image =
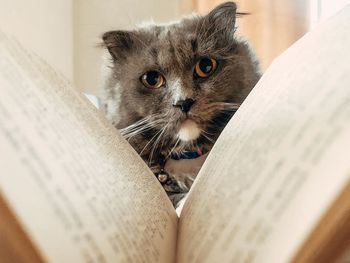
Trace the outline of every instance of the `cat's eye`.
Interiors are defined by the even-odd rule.
[[[197,62],[195,66],[194,73],[197,77],[204,78],[208,77],[216,70],[217,66],[217,62],[215,59],[207,57],[203,57],[205,58],[202,58]]]
[[[144,86],[150,89],[157,89],[165,85],[165,80],[164,76],[157,71],[152,70],[154,71],[149,71],[143,74],[140,78],[140,80]]]

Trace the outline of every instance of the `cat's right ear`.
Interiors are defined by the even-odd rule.
[[[125,58],[126,56],[127,51],[129,51],[133,45],[132,32],[128,31],[123,31],[120,30],[116,31],[109,31],[103,34],[102,38],[104,43],[104,45],[108,50],[114,60],[117,60],[121,58]]]
[[[232,39],[236,29],[236,24],[237,6],[235,2],[228,2],[220,4],[211,11],[204,17],[207,27],[207,34],[211,36],[216,38],[222,36],[226,37],[228,40]]]

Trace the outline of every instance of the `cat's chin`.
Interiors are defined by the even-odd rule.
[[[201,132],[200,128],[198,127],[197,123],[190,119],[186,119],[181,125],[179,131],[177,135],[180,140],[185,142],[189,142],[190,141],[195,140],[200,136]]]

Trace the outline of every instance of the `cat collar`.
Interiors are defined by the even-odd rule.
[[[177,160],[188,159],[194,159],[199,157],[203,155],[203,151],[202,148],[198,148],[197,151],[185,151],[187,150],[180,152],[182,153],[172,153],[171,155],[171,159]]]
[[[203,155],[203,150],[202,148],[198,148],[197,151],[183,151],[180,153],[172,153],[170,156],[171,159],[177,160],[190,159],[194,159],[199,157]],[[163,157],[165,156],[161,156],[160,160],[159,158],[160,171],[154,174],[162,185],[167,184],[171,184],[171,181],[168,173],[166,172],[164,168],[166,160],[167,159]]]

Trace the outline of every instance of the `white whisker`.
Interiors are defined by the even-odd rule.
[[[161,132],[158,136],[154,143],[150,154],[149,163],[151,163],[153,157],[154,151],[156,148],[160,140],[160,139],[164,133],[168,125],[164,126],[161,130]]]
[[[202,135],[212,143],[215,143],[215,141],[207,135],[206,134],[206,133],[203,129],[202,131]]]
[[[124,137],[128,140],[129,140],[133,137],[145,131],[149,130],[158,126],[163,122],[162,116],[158,115],[151,115],[149,116],[144,118],[126,127],[119,130]]]
[[[139,154],[140,156],[146,148],[153,140],[161,131],[160,129],[159,131],[155,133],[155,134],[147,143],[144,147]]]
[[[209,132],[205,130],[200,130],[207,135],[211,135],[214,136],[216,135],[212,133],[209,133]]]
[[[169,158],[176,147],[180,141],[180,138],[178,138],[176,142],[175,143],[175,144],[169,153],[166,158]]]

